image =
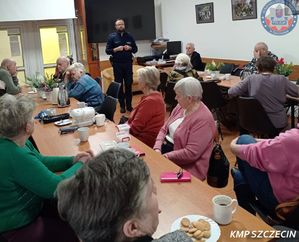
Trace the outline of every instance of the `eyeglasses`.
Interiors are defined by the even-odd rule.
[[[183,175],[183,170],[181,167],[180,170],[176,173],[177,179],[180,179]]]

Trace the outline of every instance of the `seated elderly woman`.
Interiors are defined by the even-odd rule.
[[[57,190],[58,202],[58,209],[60,214],[72,227],[83,242],[95,242],[104,241],[125,242],[129,241],[136,242],[147,242],[151,241],[162,242],[193,242],[183,231],[177,231],[166,235],[156,240],[151,237],[156,230],[159,222],[159,210],[156,187],[151,178],[149,169],[144,161],[128,150],[120,149],[110,149],[97,156],[81,169],[77,173],[74,177],[63,182],[59,185]]]
[[[74,157],[66,157],[44,156],[37,151],[28,139],[34,130],[34,119],[33,121],[34,102],[26,96],[13,96],[5,93],[0,99],[0,151],[1,155],[0,160],[0,237],[8,241],[33,241],[37,242],[52,241],[78,241],[75,234],[69,226],[59,218],[56,208],[56,214],[54,206],[47,206],[55,203],[54,193],[59,182],[71,176],[86,162],[91,159],[92,155],[87,152],[81,153]],[[63,172],[56,175],[57,171]]]
[[[185,77],[194,77],[198,79],[199,77],[196,70],[195,69],[194,70],[190,61],[190,57],[187,54],[181,53],[177,55],[173,69],[170,73],[168,78],[168,82],[176,82],[181,79]]]
[[[140,89],[144,95],[141,99],[138,105],[132,111],[128,120],[128,124],[130,125],[130,133],[143,142],[149,146],[153,147],[155,140],[160,129],[163,125],[165,120],[165,105],[161,93],[156,90],[160,82],[160,73],[158,69],[154,67],[146,67],[138,70],[138,84]]]
[[[87,103],[87,105],[93,107],[97,108],[100,107],[104,100],[104,97],[101,88],[97,82],[89,76],[90,75],[85,74],[85,69],[82,63],[73,63],[67,70],[67,75],[69,76],[69,80],[67,84],[67,88],[69,96],[69,97],[73,97],[78,100],[78,101]]]
[[[228,91],[229,96],[248,96],[256,98],[260,103],[263,107],[275,128],[279,131],[287,126],[287,115],[285,110],[284,105],[286,101],[286,95],[289,94],[290,96],[299,97],[298,88],[295,84],[291,82],[285,77],[281,75],[273,74],[276,65],[276,61],[271,57],[267,56],[263,56],[258,59],[256,64],[259,72],[258,74],[254,74],[249,76],[235,86],[231,87]]]
[[[209,161],[213,146],[213,142],[216,131],[215,122],[211,113],[209,110],[201,100],[202,96],[202,90],[201,83],[196,79],[192,77],[186,77],[177,82],[174,88],[178,104],[172,112],[169,118],[161,129],[158,135],[153,149],[162,153],[166,157],[201,180],[206,178],[209,165]]]
[[[234,180],[234,187],[239,204],[250,212],[255,213],[250,204],[255,204],[257,198],[260,204],[272,215],[277,205],[291,200],[295,198],[299,195],[299,149],[299,125],[298,127],[287,131],[272,139],[255,139],[251,136],[247,135],[243,135],[235,139],[231,143],[231,150],[237,157],[238,169],[233,167],[232,172]],[[297,224],[297,228],[299,227],[298,214],[296,218]]]

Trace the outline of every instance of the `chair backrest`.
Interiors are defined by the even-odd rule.
[[[201,83],[203,90],[203,95],[202,100],[203,102],[212,112],[219,108],[223,107],[226,103],[225,99],[224,99],[219,87],[214,81],[205,81]]]
[[[118,96],[121,84],[117,82],[114,82],[114,81],[110,83],[108,88],[106,92],[106,95],[109,96],[114,97],[114,98],[118,99]]]
[[[267,114],[262,106],[257,99],[256,99],[252,97],[239,97],[238,100],[238,109],[240,126],[248,131],[256,134],[262,136],[267,136],[270,138],[274,137],[279,134],[279,130],[276,129],[273,125]]]
[[[234,69],[235,69],[235,65],[233,64],[228,63],[224,63],[224,64],[220,69],[220,73],[225,74],[231,74]]]
[[[159,90],[162,94],[163,95],[165,94],[167,81],[168,77],[168,74],[164,72],[160,72],[160,83],[158,87],[158,92]]]
[[[167,82],[167,84],[165,90],[165,95],[164,99],[165,103],[169,105],[170,107],[170,111],[172,111],[177,104],[177,101],[175,99],[176,94],[174,90],[174,85],[175,87],[176,82]]]
[[[94,79],[99,83],[99,84],[101,87],[102,89],[102,78],[98,76]]]
[[[203,61],[199,71],[204,71],[206,66],[206,63],[204,62]]]
[[[230,73],[235,76],[240,76],[241,72],[245,69],[237,67]]]
[[[113,97],[109,96],[106,96],[102,105],[101,106],[100,110],[97,112],[100,113],[105,114],[106,118],[112,121],[114,121],[114,114],[116,110],[117,103],[117,99]]]
[[[0,81],[0,96],[4,95],[6,92],[6,87],[5,83],[1,80]]]

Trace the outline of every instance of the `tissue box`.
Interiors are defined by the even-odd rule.
[[[129,133],[130,127],[128,124],[119,124],[121,125],[117,125],[117,128],[119,132],[124,132]]]
[[[124,131],[121,131],[116,133],[117,142],[126,142],[130,141],[130,134],[128,132]]]

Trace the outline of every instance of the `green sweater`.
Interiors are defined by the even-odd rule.
[[[21,92],[21,88],[20,87],[15,85],[11,76],[9,72],[6,70],[2,68],[0,68],[0,80],[1,80],[5,83],[6,87],[6,93],[14,95],[19,93]]]
[[[0,138],[0,219],[0,233],[21,227],[31,222],[37,217],[41,210],[43,205],[43,199],[54,198],[54,193],[59,182],[66,178],[71,177],[82,165],[81,161],[72,165],[73,157],[58,157],[42,156],[33,146],[30,141],[27,141],[24,147],[20,147],[8,139]],[[54,173],[58,171],[65,171],[58,175]]]

